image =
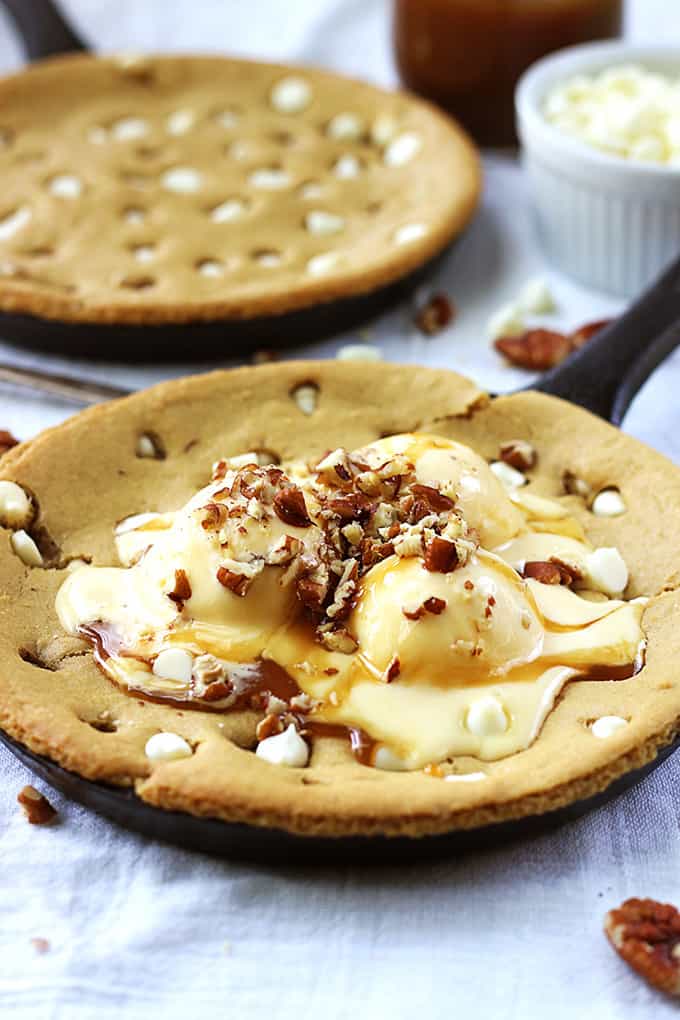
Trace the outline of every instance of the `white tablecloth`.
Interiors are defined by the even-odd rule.
[[[680,760],[668,762],[643,784],[607,807],[546,837],[452,860],[382,868],[298,868],[282,861],[279,868],[229,863],[159,845],[127,833],[52,793],[60,824],[46,828],[28,827],[16,804],[16,793],[31,777],[6,751],[0,753],[0,1016],[52,1020],[212,1017],[371,1017],[473,1018],[615,1020],[675,1016],[673,1008],[639,981],[615,958],[600,931],[606,909],[632,894],[679,901],[680,839],[677,808]],[[258,0],[246,5],[237,0],[173,0],[70,0],[64,5],[81,29],[101,49],[225,49],[263,56],[314,61],[387,83],[395,79],[388,52],[387,5],[379,0]],[[561,304],[555,322],[575,325],[619,309],[616,302],[580,289],[545,267],[533,236],[521,174],[511,159],[488,157],[485,203],[477,222],[440,272],[440,283],[459,304],[457,323],[442,336],[425,340],[412,328],[409,308],[398,309],[373,326],[373,340],[389,359],[454,367],[495,390],[511,389],[521,377],[497,360],[484,335],[488,314],[536,271],[549,275]],[[676,406],[680,356],[657,373],[631,409],[626,428],[680,461]],[[0,395],[0,424],[25,438],[72,413],[67,406],[13,393]],[[667,0],[639,0],[631,5],[629,30],[639,39],[667,42],[680,36],[680,15]],[[185,371],[187,366],[148,365],[135,368],[48,359],[60,369],[136,386]],[[0,70],[20,64],[20,54],[5,20],[0,18]],[[0,343],[0,358],[31,365],[42,359]],[[331,356],[346,337],[293,353]],[[30,940],[47,938],[50,950],[40,955]]]

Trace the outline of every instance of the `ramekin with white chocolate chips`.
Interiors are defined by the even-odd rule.
[[[461,755],[493,763],[535,743],[560,693],[571,682],[616,680],[632,676],[641,664],[645,645],[641,624],[645,599],[624,600],[629,573],[618,549],[592,546],[581,525],[561,502],[530,492],[524,484],[539,455],[527,440],[505,442],[491,465],[468,445],[433,434],[410,433],[388,437],[354,450],[335,448],[320,458],[262,465],[254,453],[216,462],[211,481],[177,511],[141,514],[120,522],[115,537],[120,566],[83,566],[67,575],[57,594],[56,607],[63,629],[92,643],[99,668],[129,695],[225,714],[244,709],[258,711],[256,756],[276,766],[306,767],[319,736],[345,738],[361,764],[399,771],[426,769],[437,775],[452,774]],[[148,758],[163,761],[192,755],[191,745],[167,732],[149,740]]]

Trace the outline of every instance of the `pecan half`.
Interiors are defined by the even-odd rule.
[[[424,562],[425,568],[432,572],[447,573],[452,571],[458,566],[459,560],[458,552],[455,543],[435,535],[428,543],[425,549]]]
[[[424,305],[417,311],[414,321],[418,329],[426,335],[434,335],[440,332],[453,320],[455,313],[455,307],[446,295],[442,293],[437,293],[432,295]]]
[[[613,947],[626,963],[656,988],[670,995],[680,996],[680,913],[674,906],[649,899],[632,898],[624,902],[620,907],[609,912],[605,917],[604,930]]]
[[[274,497],[274,509],[278,517],[285,523],[295,527],[305,528],[311,526],[311,521],[308,515],[303,492],[298,486],[290,485],[279,490]]]
[[[576,350],[585,345],[589,340],[611,324],[615,320],[609,319],[604,319],[585,324],[570,334],[569,338],[573,349]]]
[[[52,821],[57,812],[45,797],[31,785],[25,785],[16,798],[21,806],[30,824],[46,824]]]
[[[174,586],[172,590],[166,595],[181,608],[186,600],[190,599],[192,595],[192,589],[186,573],[183,569],[175,569],[175,575]]]
[[[530,330],[516,337],[501,337],[494,342],[495,349],[500,353],[512,364],[528,370],[544,371],[559,365],[572,351],[572,344],[568,336],[558,332],[539,328]]]
[[[0,430],[0,456],[1,456],[19,443],[19,440],[15,438],[13,434],[7,430]]]

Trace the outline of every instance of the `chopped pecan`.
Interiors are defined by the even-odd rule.
[[[582,580],[583,574],[581,570],[574,564],[569,563],[556,556],[552,556],[549,561],[560,569],[561,577],[561,584],[571,587],[575,583]]]
[[[318,636],[321,643],[327,650],[344,654],[351,654],[356,651],[358,644],[355,638],[344,628],[339,628],[335,629],[326,629],[320,630]]]
[[[191,598],[192,594],[192,589],[186,573],[183,569],[175,569],[174,588],[167,594],[168,598],[178,605],[181,609],[185,601]]]
[[[252,582],[253,578],[246,575],[234,572],[226,567],[222,566],[218,568],[216,576],[220,584],[239,597],[245,596]]]
[[[420,619],[427,614],[436,615],[440,615],[446,608],[447,604],[446,600],[433,596],[431,596],[414,609],[402,608],[402,613],[407,619],[415,621]]]
[[[270,713],[265,716],[258,724],[256,730],[257,741],[261,741],[269,737],[282,732],[284,727],[283,721],[281,715]]]
[[[535,449],[531,444],[524,440],[514,440],[503,443],[500,448],[499,455],[500,460],[519,471],[527,471],[535,467],[537,460],[537,454]]]
[[[432,572],[447,573],[452,571],[458,566],[459,560],[458,552],[455,544],[441,537],[435,536],[426,544],[424,559],[425,568]]]
[[[221,529],[226,522],[228,515],[227,507],[222,503],[210,502],[203,508],[204,512],[204,516],[201,521],[201,527],[207,531],[217,531]]]
[[[49,940],[43,937],[31,937],[30,942],[37,953],[42,955],[50,951],[50,944]]]
[[[672,996],[680,996],[680,913],[673,905],[660,903],[654,900],[631,898],[605,916],[604,930],[613,947],[626,963],[656,988]]]
[[[230,697],[234,690],[233,683],[227,678],[222,679],[218,679],[208,683],[202,696],[202,700],[209,702],[215,702]]]
[[[19,443],[19,440],[15,438],[13,434],[7,430],[0,430],[0,456],[1,456]]]
[[[570,339],[562,333],[541,328],[529,330],[517,337],[501,337],[494,342],[495,348],[512,364],[528,370],[543,371],[554,367],[563,362],[573,349]]]
[[[332,497],[326,501],[325,507],[340,518],[344,522],[354,521],[365,522],[376,508],[376,504],[361,492],[354,492]]]
[[[529,561],[524,564],[523,577],[532,579],[547,585],[559,585],[563,583],[562,578],[562,573],[559,566],[555,563],[547,561]]]
[[[444,329],[454,318],[455,307],[446,295],[441,293],[437,293],[432,295],[424,305],[418,310],[414,321],[418,329],[426,335],[434,335]]]
[[[283,535],[269,550],[266,557],[267,565],[280,566],[289,564],[300,552],[302,548],[301,541],[290,535]]]
[[[401,669],[400,659],[395,655],[392,659],[386,671],[384,678],[385,682],[389,684],[399,676]]]
[[[274,497],[274,509],[278,517],[285,523],[294,527],[306,528],[312,524],[308,515],[302,490],[298,486],[290,485],[279,490]]]
[[[308,576],[303,576],[296,581],[296,592],[297,596],[304,605],[313,612],[317,613],[321,611],[328,592],[328,586],[322,582],[314,579]]]
[[[573,349],[576,350],[585,345],[589,340],[611,324],[614,321],[610,319],[604,319],[585,324],[570,334],[569,338]]]
[[[429,512],[442,513],[452,510],[455,506],[454,502],[434,487],[418,483],[411,486],[411,492],[419,499],[424,501],[429,508]]]
[[[16,798],[18,802],[21,806],[30,824],[46,824],[53,820],[57,813],[56,811],[45,797],[31,785],[25,785]]]
[[[562,483],[564,490],[567,494],[580,496],[583,499],[588,500],[592,494],[591,486],[583,479],[579,477],[568,469],[563,472],[562,479]]]

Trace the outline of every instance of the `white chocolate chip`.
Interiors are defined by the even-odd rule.
[[[299,192],[300,197],[307,200],[319,198],[323,193],[323,187],[316,181],[307,181],[299,188]]]
[[[395,135],[397,128],[394,118],[387,114],[379,114],[375,119],[371,127],[370,136],[373,143],[380,147],[386,146]]]
[[[336,176],[341,179],[352,179],[358,177],[361,171],[361,164],[358,158],[351,154],[343,154],[338,159],[334,165],[333,170]]]
[[[624,728],[628,725],[628,721],[622,717],[616,716],[603,716],[594,721],[591,726],[591,731],[594,736],[599,739],[606,739],[610,737],[618,731]]]
[[[305,217],[305,227],[312,234],[318,236],[326,236],[341,232],[345,225],[344,218],[336,214],[328,212],[324,210],[311,210]]]
[[[154,260],[155,254],[155,248],[151,245],[137,245],[132,250],[135,259],[141,263],[147,263]]]
[[[205,277],[214,278],[219,277],[223,275],[224,268],[222,263],[216,260],[210,259],[204,259],[199,263],[197,267],[199,274]]]
[[[198,191],[201,188],[203,179],[201,173],[195,169],[190,167],[174,167],[164,172],[161,177],[161,183],[165,189],[178,193],[189,193]]]
[[[124,211],[123,216],[124,219],[127,223],[135,225],[143,223],[145,218],[144,210],[137,208],[129,208]]]
[[[136,140],[146,135],[148,131],[148,126],[147,122],[140,118],[130,117],[128,118],[123,118],[113,124],[111,128],[111,135],[117,141],[129,141]]]
[[[308,273],[313,276],[322,276],[332,271],[338,263],[338,255],[334,252],[327,252],[321,253],[312,257],[308,260],[306,268]]]
[[[161,732],[155,734],[147,740],[145,747],[145,754],[151,761],[166,762],[191,757],[193,752],[186,740],[177,734],[169,732]]]
[[[279,80],[272,89],[270,96],[271,105],[280,113],[293,114],[301,112],[310,104],[312,97],[312,92],[308,83],[302,78],[295,76],[288,76]]]
[[[339,360],[352,361],[365,361],[374,362],[382,360],[382,354],[379,348],[370,345],[362,344],[351,344],[341,347],[335,357]]]
[[[255,260],[257,264],[263,268],[275,268],[279,266],[282,260],[280,254],[274,251],[262,251],[255,254]]]
[[[627,566],[617,548],[603,547],[595,550],[586,556],[584,564],[585,577],[589,587],[596,591],[600,591],[609,596],[614,597],[619,596],[627,587],[629,576]]]
[[[593,514],[603,517],[612,517],[619,516],[625,513],[627,508],[620,492],[614,488],[610,488],[600,491],[593,501],[591,508]]]
[[[356,141],[360,138],[364,132],[364,122],[360,116],[351,112],[343,112],[334,116],[329,122],[327,126],[326,132],[328,136],[336,140]]]
[[[29,497],[22,487],[11,481],[1,480],[0,485],[0,524],[4,527],[16,528],[21,527],[28,523],[32,515],[32,504]]]
[[[400,245],[411,243],[425,236],[427,232],[427,227],[421,223],[411,223],[403,225],[396,230],[393,236],[393,240],[395,244]]]
[[[512,490],[524,485],[527,481],[526,475],[502,461],[496,461],[489,465],[490,469],[496,477],[506,489]]]
[[[386,165],[392,167],[399,167],[404,165],[411,161],[421,149],[422,144],[418,135],[411,132],[407,132],[398,136],[389,142],[385,150],[383,159]]]
[[[237,198],[232,198],[226,200],[212,209],[210,215],[213,222],[217,223],[232,222],[238,219],[244,214],[246,206],[242,200]]]
[[[521,290],[517,303],[521,311],[530,315],[550,314],[556,310],[555,298],[546,280],[540,276],[529,280]]]
[[[192,678],[193,664],[193,656],[187,651],[180,648],[169,648],[161,651],[157,656],[153,664],[152,671],[155,676],[163,679],[176,680],[182,683],[189,684]]]
[[[75,198],[79,197],[83,190],[81,181],[74,175],[63,174],[55,176],[49,181],[48,186],[51,193],[56,196],[62,198]]]
[[[504,708],[500,701],[494,695],[484,695],[472,703],[465,716],[465,726],[474,736],[483,737],[497,736],[506,732],[510,724]]]
[[[142,458],[158,458],[159,454],[159,451],[152,437],[145,433],[139,436],[136,445],[136,456]]]
[[[264,167],[256,170],[251,173],[249,177],[249,182],[252,187],[264,190],[278,190],[283,189],[289,186],[291,182],[290,176],[284,170],[274,167],[268,168]]]
[[[495,313],[491,317],[488,322],[487,329],[490,339],[494,340],[504,337],[513,337],[521,335],[527,328],[522,310],[518,304],[514,303],[503,306]]]
[[[282,733],[266,738],[259,743],[256,749],[256,756],[271,764],[303,769],[307,764],[309,759],[309,748],[307,744],[297,731],[292,723]]]
[[[192,128],[195,119],[193,113],[189,110],[177,110],[170,114],[166,120],[166,129],[168,133],[175,136],[184,134]]]
[[[31,210],[26,206],[21,206],[10,213],[0,220],[0,241],[7,240],[29,223],[32,217]]]
[[[406,771],[408,767],[406,763],[399,757],[387,746],[382,745],[377,748],[374,757],[373,764],[376,768],[387,771]]]
[[[450,774],[445,776],[443,780],[450,782],[470,782],[482,780],[486,778],[486,773],[482,772],[469,772],[471,773],[457,774]]]
[[[303,383],[296,387],[291,393],[291,395],[298,407],[303,414],[310,415],[315,411],[318,401],[318,387],[310,383]]]
[[[12,533],[10,541],[13,551],[25,565],[33,567],[39,567],[43,565],[43,558],[33,538],[24,530],[19,530]]]
[[[151,512],[142,512],[144,513],[134,514],[120,521],[115,528],[115,535],[122,535],[134,531],[151,522],[161,519],[161,515]]]

